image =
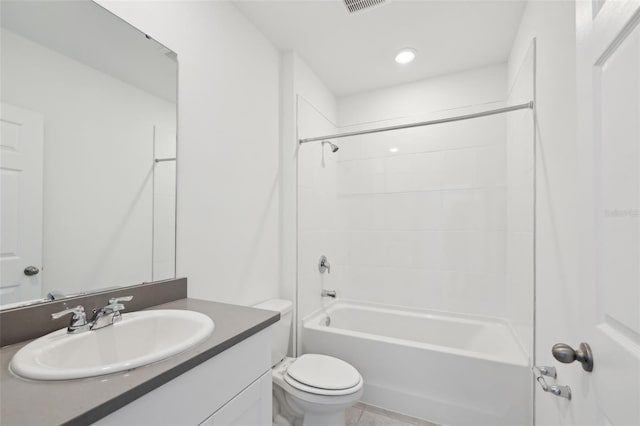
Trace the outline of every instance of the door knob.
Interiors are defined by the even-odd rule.
[[[581,363],[584,370],[590,373],[593,369],[593,355],[590,346],[586,343],[580,343],[579,347],[576,351],[569,345],[562,343],[555,344],[552,348],[552,353],[555,359],[563,363],[571,363],[577,360]]]
[[[32,276],[37,275],[40,271],[37,267],[33,266],[29,266],[24,269],[24,274],[27,276]]]

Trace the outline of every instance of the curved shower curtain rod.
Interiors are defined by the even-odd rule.
[[[325,141],[331,139],[335,139],[347,137],[396,130],[417,127],[439,124],[465,120],[487,116],[509,112],[524,109],[534,109],[534,102],[531,101],[526,103],[517,105],[469,114],[451,117],[440,119],[400,125],[364,130],[341,133],[316,137],[301,139],[299,139],[299,144],[317,141]]]

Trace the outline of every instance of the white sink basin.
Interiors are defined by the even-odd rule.
[[[25,378],[39,380],[59,380],[83,378],[108,374],[128,370],[155,362],[177,354],[201,342],[211,334],[214,328],[214,323],[209,317],[197,312],[182,310],[154,310],[122,314],[122,321],[98,330],[84,332],[77,334],[67,334],[66,328],[51,333],[31,342],[19,350],[11,360],[10,369],[16,374]]]

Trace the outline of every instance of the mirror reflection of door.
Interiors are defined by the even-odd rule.
[[[24,300],[37,299],[41,297],[42,268],[43,174],[43,119],[39,114],[3,103],[0,113],[1,136],[0,141],[0,195],[1,222],[0,229],[0,305],[15,303]],[[31,276],[24,272],[27,267],[37,268],[32,270]]]
[[[37,113],[41,117],[39,190],[34,190],[17,175],[14,157],[25,158],[19,150],[25,142],[16,138],[28,137],[22,117],[5,119],[11,108],[3,109],[3,155],[2,220],[3,268],[0,297],[0,310],[10,303],[41,301],[51,293],[60,297],[117,287],[175,278],[175,206],[177,63],[176,54],[90,0],[52,1],[3,1],[0,7],[1,103]],[[30,276],[23,274],[29,265],[46,270]],[[38,238],[37,248],[30,249],[32,238]],[[39,253],[36,257],[24,251]]]

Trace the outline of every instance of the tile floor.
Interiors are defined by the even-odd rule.
[[[422,420],[361,403],[358,403],[346,411],[346,426],[437,426],[439,425]]]

